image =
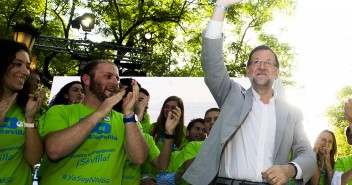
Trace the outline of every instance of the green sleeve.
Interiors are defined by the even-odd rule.
[[[64,129],[68,127],[69,127],[67,111],[63,105],[55,105],[57,106],[52,106],[47,112],[44,120],[43,132],[43,136],[47,135],[48,133]]]
[[[183,150],[185,150],[183,156],[184,157],[183,161],[187,161],[188,160],[196,157],[203,143],[203,141],[193,141],[186,145],[185,149]]]
[[[334,165],[334,171],[346,172],[347,171],[352,167],[351,158],[352,160],[352,155],[348,155],[350,156],[344,156],[338,157]]]
[[[152,137],[148,134],[145,134],[144,132],[144,136],[149,147],[149,154],[146,162],[147,162],[151,163],[156,157],[160,155],[160,151],[156,145]]]

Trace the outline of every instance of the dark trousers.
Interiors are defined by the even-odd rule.
[[[268,185],[268,183],[264,182],[253,182],[244,180],[240,180],[228,178],[220,177],[216,177],[215,181],[215,185]]]

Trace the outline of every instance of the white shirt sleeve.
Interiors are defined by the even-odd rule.
[[[295,162],[291,161],[290,163],[296,164],[295,165],[297,169],[297,173],[295,179],[302,179],[303,178],[302,171],[301,167]]]
[[[332,182],[331,180],[331,185],[341,185],[341,178],[344,172],[336,171],[335,171],[333,175]]]
[[[205,32],[205,37],[211,39],[217,39],[222,37],[223,22],[221,21],[217,21],[209,20],[208,25],[208,27],[206,31]]]

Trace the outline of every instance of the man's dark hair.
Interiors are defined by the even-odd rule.
[[[125,86],[132,87],[131,83],[133,82],[131,81],[136,79],[130,78],[121,78],[120,81],[119,85],[124,85]],[[136,80],[138,86],[139,86],[140,89],[141,87],[140,82],[139,84]]]
[[[274,54],[275,58],[275,63],[276,63],[275,65],[278,69],[280,65],[279,62],[278,58],[274,51],[268,46],[264,45],[260,45],[253,49],[249,55],[249,57],[247,63],[247,68],[251,63],[251,59],[253,55],[256,51],[263,50],[268,50],[272,52]]]
[[[210,112],[217,111],[215,112],[220,112],[220,110],[221,109],[217,108],[213,107],[215,108],[211,108],[206,111],[204,115],[204,119],[206,115]]]
[[[139,90],[139,92],[141,92],[148,96],[149,98],[150,95],[148,91],[144,88],[141,87]]]
[[[82,80],[83,75],[87,74],[88,75],[90,76],[90,79],[94,79],[95,75],[95,71],[98,64],[103,63],[110,63],[116,65],[116,64],[106,60],[96,60],[89,62],[82,70],[80,76],[82,84],[83,82],[83,78]]]
[[[187,130],[190,131],[194,126],[196,122],[199,122],[203,124],[204,126],[205,122],[203,118],[194,118],[196,119],[192,119],[187,126]]]

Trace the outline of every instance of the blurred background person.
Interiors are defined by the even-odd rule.
[[[205,113],[204,117],[205,123],[205,130],[207,134],[208,136],[210,132],[212,128],[212,127],[215,123],[215,122],[217,119],[220,113],[220,109],[218,108],[212,108],[208,109]]]
[[[188,142],[195,141],[204,141],[204,140],[206,137],[205,127],[205,123],[203,118],[194,118],[196,119],[192,119],[187,126],[186,136],[188,140]]]
[[[315,173],[310,179],[310,184],[315,185],[330,185],[333,175],[333,171],[335,162],[335,158],[337,153],[337,145],[335,136],[333,132],[328,130],[323,130],[318,136],[315,142],[314,147],[313,149],[316,155],[318,168]]]
[[[163,104],[159,115],[156,122],[152,125],[151,131],[150,133],[154,139],[159,149],[159,151],[162,147],[164,139],[165,128],[165,124],[168,113],[177,107],[181,108],[181,116],[179,120],[179,122],[175,129],[174,136],[175,134],[173,151],[182,149],[187,143],[186,132],[186,127],[184,124],[184,105],[182,99],[176,96],[170,96],[165,100]]]
[[[66,105],[73,104],[82,102],[82,101],[84,97],[84,91],[81,82],[77,81],[73,81],[69,83],[68,83],[60,89],[60,91],[55,95],[51,101],[50,100],[49,107],[50,107],[54,105],[61,105],[59,104]]]
[[[334,172],[333,177],[331,183],[333,185],[344,185],[349,184],[347,185],[352,185],[352,155],[348,155],[346,156],[339,156],[336,161],[334,167]],[[350,121],[349,122],[349,126],[347,126],[345,130],[345,134],[346,140],[349,145],[352,145],[352,134],[351,129],[350,129],[352,125]],[[348,117],[352,114],[348,114],[348,116],[345,111],[345,116],[350,120],[352,117]],[[349,103],[352,103],[352,101],[349,101]],[[345,110],[346,112],[346,107]]]

